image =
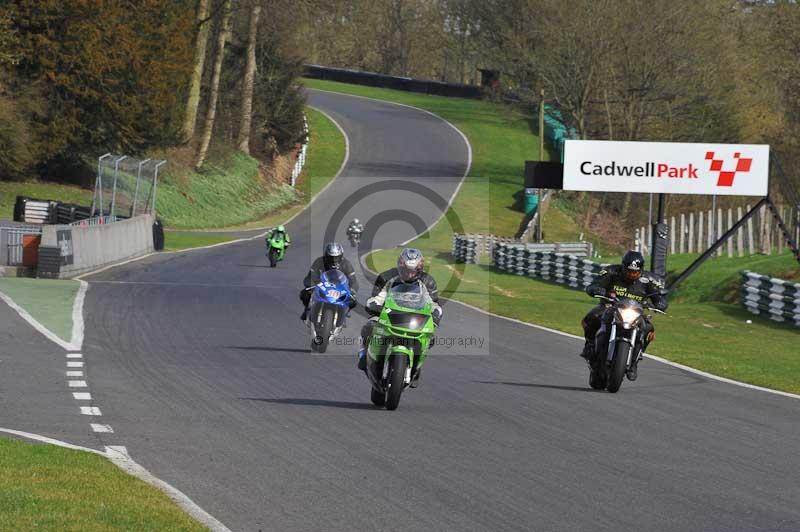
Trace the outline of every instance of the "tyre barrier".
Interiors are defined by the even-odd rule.
[[[742,282],[740,294],[740,302],[751,313],[764,316],[771,320],[779,322],[788,322],[800,327],[800,283],[795,283],[754,273],[745,270],[742,274]]]
[[[478,264],[480,257],[480,248],[478,239],[475,238],[468,235],[453,235],[453,242],[452,255],[457,263]]]
[[[546,280],[578,289],[583,289],[594,280],[606,265],[594,262],[578,256],[547,251],[539,251],[531,249],[525,245],[518,245],[498,244],[495,248],[493,259],[494,266],[500,270],[520,276],[524,276]]]

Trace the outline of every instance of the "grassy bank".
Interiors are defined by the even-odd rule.
[[[27,443],[0,437],[0,485],[4,486],[0,494],[0,530],[75,531],[87,532],[141,530],[201,531],[206,529],[187,515],[162,492],[123,472],[105,458],[94,454],[47,445]]]

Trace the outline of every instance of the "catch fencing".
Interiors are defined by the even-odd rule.
[[[800,283],[795,283],[758,274],[745,270],[742,274],[742,282],[740,294],[740,302],[751,313],[764,316],[773,321],[792,323],[800,328]]]
[[[539,251],[524,245],[517,245],[499,244],[495,249],[493,263],[499,270],[518,275],[547,280],[578,289],[582,289],[593,281],[607,265],[597,263],[579,256],[551,251]],[[583,256],[592,256],[590,253]],[[591,243],[578,243],[583,245]]]
[[[125,218],[131,218],[138,215],[154,213],[156,209],[156,196],[159,170],[167,161],[148,159],[141,160],[130,156],[107,153],[98,158],[98,172],[96,178],[90,217],[99,216],[105,216]]]

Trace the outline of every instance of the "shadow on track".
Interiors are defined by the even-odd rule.
[[[472,382],[483,384],[492,384],[527,387],[573,391],[590,392],[597,392],[603,390],[594,390],[588,387],[563,386],[557,385],[552,385],[536,383],[508,382],[500,381],[474,381]]]
[[[311,353],[311,348],[297,348],[279,347],[257,346],[223,346],[224,348],[229,349],[251,351],[281,352],[294,353]]]
[[[355,410],[378,410],[379,408],[369,403],[336,401],[332,401],[317,399],[289,398],[277,398],[273,399],[265,398],[251,398],[245,397],[240,400],[257,401],[275,404],[281,404],[301,406],[321,406],[335,408]]]

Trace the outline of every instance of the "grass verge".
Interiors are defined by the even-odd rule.
[[[207,530],[186,514],[161,491],[123,472],[105,458],[94,454],[48,445],[28,443],[0,437],[0,485],[4,486],[0,494],[0,530],[76,531],[141,530],[199,531]]]
[[[79,281],[20,278],[0,278],[0,291],[7,295],[18,305],[23,308],[34,318],[65,342],[71,341],[73,323],[72,318],[73,305],[80,286]]]

